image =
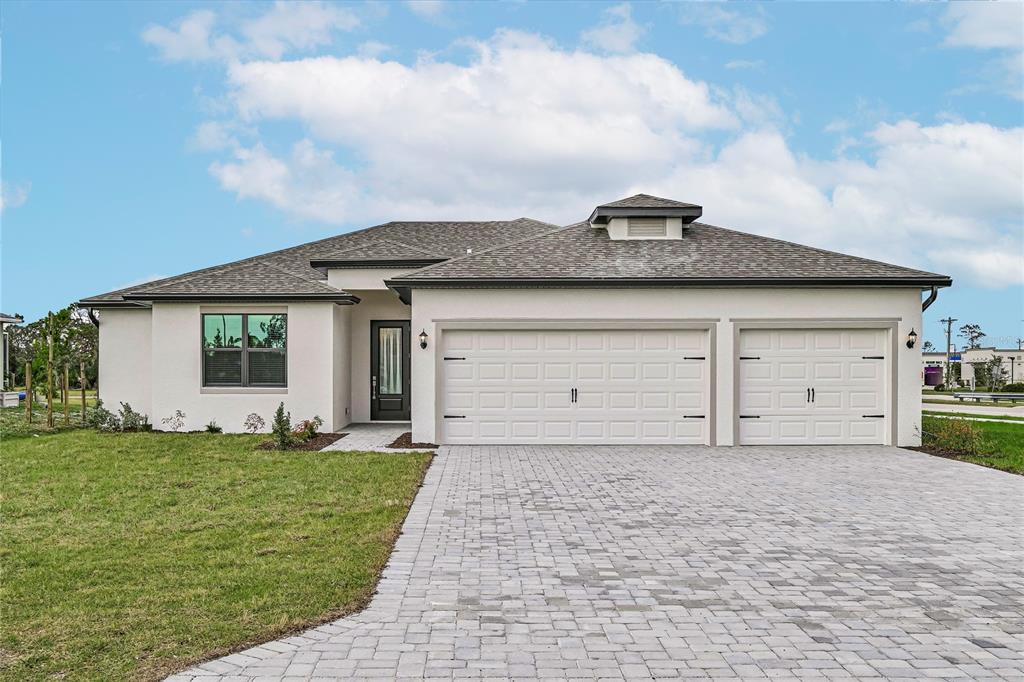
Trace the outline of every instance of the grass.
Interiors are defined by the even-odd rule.
[[[941,454],[953,456],[958,459],[987,466],[1009,472],[1024,475],[1024,425],[986,421],[961,421],[962,424],[969,424],[980,433],[980,444],[976,454],[949,451],[931,435],[941,432],[944,422],[955,421],[925,415],[922,419],[922,428],[924,432],[925,450],[931,449],[944,450]]]
[[[995,415],[939,411],[927,410],[923,410],[922,415],[940,415],[946,417],[956,417],[980,420],[1004,420],[1009,421],[1024,422],[1024,416],[1013,416]]]
[[[65,427],[64,420],[64,404],[55,399],[53,407],[54,428],[47,428],[47,412],[46,407],[38,404],[33,404],[33,417],[31,425],[26,420],[26,412],[24,400],[19,407],[0,408],[0,435],[7,437],[38,435],[82,428],[80,399],[72,398],[68,405],[70,424]],[[89,412],[96,402],[87,397],[87,408]]]
[[[59,678],[73,680],[157,679],[193,663],[353,612],[368,602],[431,456],[340,452],[280,452],[255,450],[261,436],[156,433],[104,434],[81,430],[33,437],[4,437],[2,452],[3,499],[0,602],[0,680]]]

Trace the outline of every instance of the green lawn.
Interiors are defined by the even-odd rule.
[[[962,404],[967,405],[995,406],[1002,407],[1024,407],[1024,403],[1018,402],[1015,403],[1008,400],[994,401],[986,400],[976,401],[972,399],[960,401],[961,400],[952,400],[932,399],[922,398],[922,403],[931,404],[939,404],[953,406]]]
[[[969,423],[981,431],[983,442],[978,455],[958,454],[959,459],[988,466],[1017,474],[1024,474],[1024,425],[986,421],[973,421]],[[929,434],[938,431],[941,422],[948,421],[937,417],[922,416],[925,445],[929,445]]]
[[[253,449],[263,437],[201,434],[102,434],[81,430],[27,437],[4,436],[0,456],[3,498],[0,603],[0,680],[59,678],[79,680],[156,679],[195,662],[352,612],[368,602],[431,456],[340,452],[274,452]]]

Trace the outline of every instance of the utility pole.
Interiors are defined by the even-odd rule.
[[[950,375],[951,375],[950,366],[950,357],[951,335],[952,324],[959,320],[953,318],[946,318],[939,321],[946,325],[946,343],[945,354],[946,358],[945,365],[945,369],[944,384],[947,390],[949,389]]]

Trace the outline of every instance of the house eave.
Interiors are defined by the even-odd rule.
[[[444,262],[447,258],[433,258],[431,259],[394,259],[360,260],[316,259],[310,261],[310,266],[317,269],[356,269],[379,268],[401,268],[416,269]]]
[[[219,302],[242,303],[281,302],[332,302],[342,305],[358,304],[361,300],[357,296],[338,292],[338,294],[331,293],[315,294],[185,294],[181,293],[173,294],[127,294],[123,296],[126,300],[133,301],[162,302]]]
[[[703,208],[698,206],[690,207],[657,207],[639,208],[617,207],[599,207],[595,208],[588,220],[592,224],[606,224],[613,217],[654,217],[681,218],[684,224],[689,224],[701,217]]]
[[[386,280],[385,284],[394,290],[418,288],[657,288],[802,288],[806,287],[821,288],[837,287],[846,288],[869,287],[918,287],[922,289],[950,287],[953,281],[947,277],[861,278],[847,277],[697,278],[610,278],[500,278],[394,279]]]

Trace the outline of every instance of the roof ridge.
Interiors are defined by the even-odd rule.
[[[731,233],[754,237],[814,251],[825,254],[855,259],[860,261],[927,275],[944,277],[940,274],[915,268],[910,268],[892,263],[808,245],[773,237],[742,231],[702,222],[692,222],[691,226],[709,227]]]
[[[555,225],[553,229],[539,233],[517,240],[472,253],[468,253],[461,256],[454,257],[441,262],[424,267],[399,276],[393,279],[400,279],[428,271],[439,267],[444,266],[470,258],[489,253],[507,247],[524,243],[533,239],[542,238],[558,232],[575,226],[580,223],[560,227]],[[514,221],[502,221],[505,222],[516,222],[520,220],[530,220],[541,224],[552,225],[552,224],[527,218],[521,218]]]

